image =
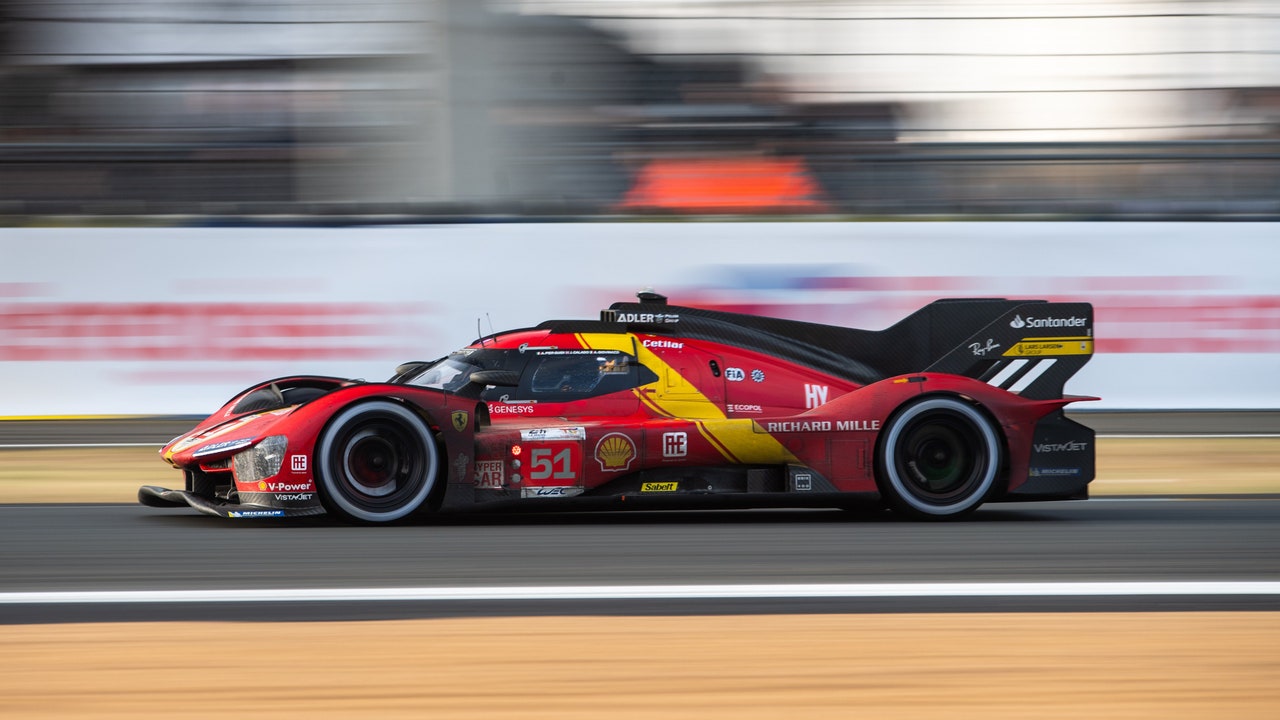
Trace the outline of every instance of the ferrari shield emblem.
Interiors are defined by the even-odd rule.
[[[468,412],[466,411],[459,410],[452,413],[452,424],[455,430],[461,432],[466,428],[468,421]]]

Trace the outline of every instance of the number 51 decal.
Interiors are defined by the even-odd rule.
[[[528,480],[531,485],[564,485],[578,481],[582,459],[582,452],[580,442],[548,442],[532,446],[526,445],[528,452]]]

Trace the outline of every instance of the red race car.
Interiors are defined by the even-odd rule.
[[[637,302],[615,303],[596,320],[557,320],[485,337],[437,361],[404,363],[386,383],[315,376],[285,377],[251,387],[160,452],[186,478],[184,491],[142,486],[139,501],[157,507],[184,505],[221,517],[282,517],[330,513],[353,523],[387,523],[439,512],[521,505],[554,508],[853,506],[873,498],[910,517],[936,519],[962,517],[986,501],[1083,499],[1095,472],[1093,430],[1064,417],[1064,405],[1089,398],[1063,395],[1063,385],[1093,354],[1091,304],[995,299],[939,300],[884,330],[873,331],[669,305],[662,295],[642,291]]]

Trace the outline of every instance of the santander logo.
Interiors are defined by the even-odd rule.
[[[1083,317],[1053,318],[1040,318],[1029,316],[1024,320],[1019,314],[1010,323],[1010,327],[1017,329],[1027,327],[1039,329],[1044,328],[1084,328],[1087,324],[1087,319]]]

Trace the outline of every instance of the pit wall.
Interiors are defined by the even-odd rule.
[[[1264,223],[836,222],[686,223],[618,222],[425,225],[328,228],[29,228],[0,230],[0,417],[208,413],[251,382],[288,374],[309,373],[382,380],[403,360],[436,358],[492,331],[532,325],[549,318],[593,318],[605,306],[648,286],[674,302],[874,329],[889,325],[925,303],[941,297],[1010,297],[1093,302],[1097,356],[1066,386],[1069,393],[1103,396],[1091,409],[1252,409],[1280,407],[1280,225]]]

